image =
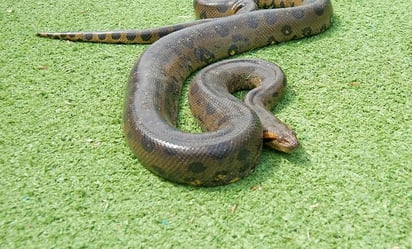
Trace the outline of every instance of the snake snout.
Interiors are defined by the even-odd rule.
[[[299,142],[294,131],[290,130],[284,134],[279,134],[268,132],[264,132],[263,138],[264,140],[264,144],[269,147],[276,150],[287,153],[289,153],[293,151],[299,146]]]

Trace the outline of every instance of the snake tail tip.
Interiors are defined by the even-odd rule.
[[[49,34],[45,32],[38,32],[37,31],[36,36],[43,37],[47,37]]]

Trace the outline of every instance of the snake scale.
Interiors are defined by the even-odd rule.
[[[333,14],[331,0],[194,0],[195,14],[202,19],[184,24],[141,30],[132,30],[101,32],[38,33],[39,36],[77,41],[116,43],[152,43],[138,59],[131,71],[125,99],[124,122],[124,132],[129,145],[140,161],[150,171],[171,181],[196,186],[216,186],[234,182],[249,174],[257,166],[263,144],[285,152],[290,152],[299,145],[295,133],[268,111],[282,96],[286,80],[280,68],[273,64],[264,61],[244,59],[217,61],[252,49],[319,34],[331,26]],[[201,133],[187,133],[176,129],[178,102],[183,84],[190,74],[204,67],[193,79],[189,91],[189,102],[193,113],[205,132]],[[229,93],[240,90],[255,88],[246,95],[244,104]]]

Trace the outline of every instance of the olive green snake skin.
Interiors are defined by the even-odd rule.
[[[310,36],[323,32],[331,26],[333,14],[331,0],[194,0],[196,15],[201,18],[220,17],[215,19],[205,19],[183,24],[143,30],[132,30],[101,32],[38,33],[39,36],[77,41],[116,43],[152,43],[140,57],[131,71],[125,99],[124,130],[129,146],[137,156],[142,165],[154,173],[174,182],[198,186],[216,186],[234,182],[249,174],[258,164],[263,144],[284,152],[290,152],[299,145],[295,133],[268,111],[282,97],[286,80],[280,68],[269,62],[242,59],[214,62],[252,49]],[[192,73],[204,67],[194,78],[189,89],[189,101],[193,113],[205,132],[201,133],[186,133],[176,128],[179,100],[183,83],[187,80]],[[240,90],[253,88],[246,97],[244,103],[233,97],[230,93]]]

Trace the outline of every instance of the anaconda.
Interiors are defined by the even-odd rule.
[[[232,60],[215,63],[217,61],[252,49],[310,36],[321,33],[331,26],[333,15],[331,0],[194,0],[196,16],[206,19],[183,24],[151,29],[95,32],[38,33],[39,36],[80,41],[116,43],[152,43],[140,57],[133,67],[130,75],[125,98],[124,111],[124,132],[130,147],[144,166],[154,173],[174,182],[198,186],[216,186],[234,182],[249,174],[258,164],[263,144],[284,152],[290,152],[298,146],[296,134],[268,111],[282,96],[286,80],[281,70],[276,65],[258,60]],[[205,131],[204,133],[189,133],[178,130],[176,124],[178,109],[178,102],[183,84],[190,75],[204,67],[194,79],[189,90],[189,96],[191,109]],[[255,88],[248,93],[243,104],[229,93],[249,88]]]

